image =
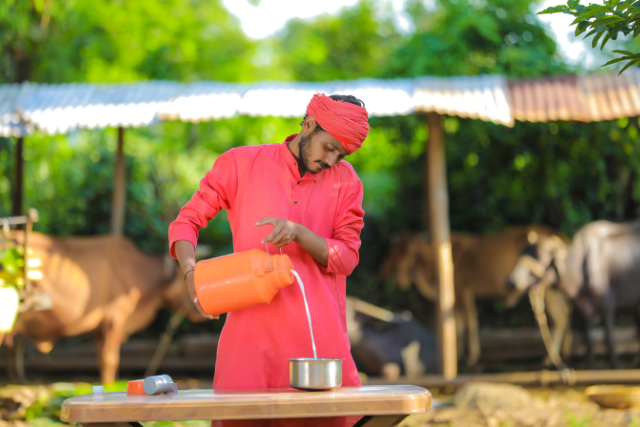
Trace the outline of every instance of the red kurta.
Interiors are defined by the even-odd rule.
[[[256,222],[265,217],[284,218],[301,224],[326,239],[329,248],[328,267],[324,268],[294,242],[281,250],[288,255],[303,281],[313,325],[318,357],[343,358],[343,386],[360,386],[360,380],[350,352],[345,313],[346,277],[352,272],[359,260],[360,235],[364,213],[362,209],[363,186],[351,165],[343,161],[317,174],[308,173],[300,177],[296,160],[285,144],[297,135],[291,135],[284,143],[235,148],[221,155],[200,183],[200,189],[182,209],[176,220],[169,227],[171,254],[175,257],[173,245],[176,240],[188,240],[196,247],[198,231],[222,209],[227,209],[236,253],[254,248],[266,249],[260,242],[274,229],[270,226],[256,227]],[[314,357],[301,289],[295,283],[281,289],[269,305],[265,304],[229,312],[219,341],[214,380],[214,389],[268,388],[285,388],[289,386],[288,358]],[[270,254],[280,252],[269,244]]]

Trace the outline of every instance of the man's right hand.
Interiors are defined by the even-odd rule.
[[[194,272],[190,270],[186,275],[186,284],[189,297],[191,301],[195,306],[199,313],[204,317],[208,319],[218,319],[220,316],[215,316],[205,313],[200,304],[197,298],[196,291],[195,293]]]
[[[213,316],[205,313],[197,299],[194,282],[195,256],[195,247],[191,242],[184,240],[177,240],[174,244],[175,253],[183,272],[186,287],[191,302],[202,316],[208,319],[216,319],[220,316]]]

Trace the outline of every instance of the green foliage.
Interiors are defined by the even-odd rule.
[[[70,0],[40,1],[8,0],[0,3],[0,82],[18,82],[28,80],[43,82],[116,82],[148,79],[245,81],[254,80],[262,76],[247,58],[255,53],[255,44],[248,41],[240,29],[236,20],[229,15],[218,0],[185,2],[180,0],[150,1],[140,0],[122,1],[98,0],[88,1]]]
[[[640,1],[604,0],[603,4],[591,4],[587,6],[580,4],[580,0],[569,0],[566,5],[561,5],[547,8],[539,14],[562,13],[571,14],[577,18],[570,25],[576,25],[575,35],[577,36],[590,30],[584,37],[585,39],[593,34],[592,45],[594,49],[600,42],[600,50],[602,50],[609,40],[617,40],[620,34],[631,35],[635,39],[640,33]],[[635,53],[624,50],[613,50],[622,56],[606,62],[603,66],[627,61],[619,73],[620,74],[633,65],[640,66],[640,53]]]
[[[303,21],[298,19],[290,21],[279,35],[271,40],[277,62],[287,79],[302,81],[323,81],[377,76],[379,68],[400,38],[392,22],[383,16],[373,1],[365,0],[346,10],[338,16],[323,16],[311,22]]]
[[[87,383],[55,383],[45,386],[11,386],[0,387],[0,398],[3,404],[3,419],[5,424],[27,425],[35,427],[60,427],[72,425],[60,421],[61,409],[62,404],[66,399],[92,393],[92,385]],[[190,421],[154,422],[144,422],[148,426],[202,427],[209,426],[211,422],[202,420],[188,420]],[[124,392],[126,388],[126,381],[118,381],[104,386],[104,392]]]
[[[437,75],[442,76],[502,73],[512,77],[534,77],[567,72],[567,67],[558,61],[555,44],[529,11],[530,1],[514,2],[501,1],[471,2],[443,0],[440,8],[434,11],[426,10],[422,1],[409,1],[409,8],[416,31],[393,52],[379,75],[386,78],[400,77],[412,77],[424,75]]]
[[[17,290],[23,288],[25,283],[24,276],[24,251],[23,247],[15,245],[11,242],[7,240],[0,234],[0,287],[9,286],[13,287]]]

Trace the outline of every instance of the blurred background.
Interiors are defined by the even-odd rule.
[[[261,82],[329,82],[340,80],[500,75],[513,89],[538,82],[618,75],[615,66],[600,69],[614,48],[637,49],[637,41],[619,39],[602,52],[573,37],[572,16],[535,14],[556,2],[525,0],[379,0],[304,2],[265,0],[94,0],[90,2],[63,0],[4,0],[0,8],[0,92],[7,93],[14,83],[130,83],[143,81],[256,83]],[[591,120],[534,119],[516,116],[511,126],[450,111],[440,112],[449,203],[448,218],[452,236],[491,237],[512,227],[545,226],[567,241],[583,226],[597,220],[625,222],[637,219],[640,206],[640,154],[638,113],[619,112]],[[363,182],[365,219],[359,265],[347,281],[355,328],[370,341],[353,351],[364,379],[394,380],[438,373],[437,300],[414,276],[420,267],[429,275],[429,258],[413,259],[401,245],[409,239],[431,240],[426,153],[430,130],[424,112],[371,117],[371,131],[363,148],[348,158]],[[167,228],[219,155],[232,147],[278,142],[298,131],[303,109],[297,117],[251,117],[246,115],[203,121],[157,120],[148,125],[124,130],[125,207],[122,233],[143,253],[163,255],[167,252]],[[23,165],[18,166],[18,135],[0,137],[0,217],[18,217],[34,207],[39,214],[32,230],[52,237],[93,236],[112,233],[113,188],[118,142],[118,126],[50,133],[36,126],[21,142]],[[482,352],[470,361],[470,331],[458,331],[458,371],[463,374],[496,373],[539,370],[550,366],[530,301],[523,297],[511,304],[505,298],[477,295],[472,303],[477,311],[477,332]],[[214,368],[216,340],[225,320],[198,322],[177,318],[171,326],[172,310],[165,305],[155,311],[148,325],[132,334],[120,351],[119,379],[134,379],[144,374],[164,332],[170,332],[158,369],[197,386],[210,386]],[[0,383],[74,381],[99,382],[93,334],[84,333],[58,340],[47,355],[18,334],[0,347]],[[223,211],[200,232],[201,258],[232,253],[231,232]],[[615,316],[622,367],[632,368],[638,360],[633,310]],[[588,366],[585,345],[577,333],[572,346],[565,360],[576,370]],[[594,317],[596,367],[609,367],[600,317]],[[406,336],[393,355],[370,356],[386,347],[400,326]],[[628,89],[633,103],[640,84],[637,71],[631,68]],[[21,210],[16,211],[17,169],[23,167]],[[403,262],[412,264],[410,278],[403,281],[396,274]],[[457,264],[454,238],[454,273],[475,268],[470,261]],[[527,240],[507,247],[516,261]],[[410,367],[410,351],[416,352],[418,367]],[[7,114],[7,98],[0,100],[0,110]]]

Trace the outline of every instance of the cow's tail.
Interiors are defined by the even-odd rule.
[[[584,280],[584,284],[587,289],[599,291],[605,290],[607,283],[607,275],[605,269],[604,255],[602,245],[602,240],[596,236],[589,236],[584,243],[585,247],[583,270]]]
[[[174,281],[178,273],[177,262],[169,253],[165,253],[163,259],[163,279],[166,284],[171,283]]]

